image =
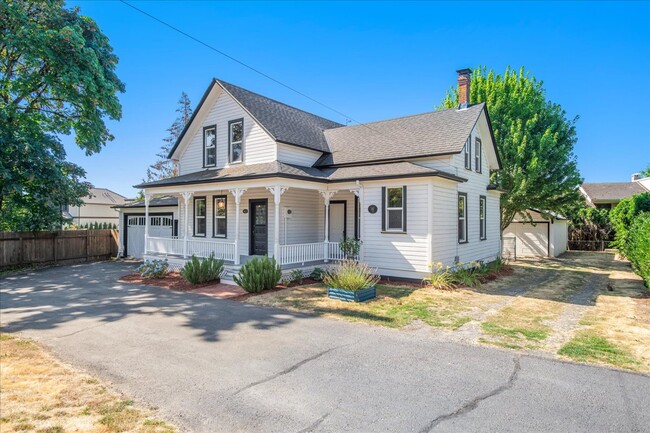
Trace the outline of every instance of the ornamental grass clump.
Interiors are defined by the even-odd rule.
[[[441,262],[438,262],[430,265],[431,271],[430,275],[424,278],[424,283],[431,287],[435,289],[442,290],[451,290],[455,288],[453,281],[453,276],[449,266],[444,267]]]
[[[277,263],[275,258],[263,257],[257,257],[245,263],[240,269],[238,274],[233,276],[234,281],[245,290],[250,293],[259,293],[266,289],[274,289],[282,277],[281,267]]]
[[[200,284],[211,281],[218,280],[222,277],[225,272],[224,265],[224,261],[221,259],[216,259],[212,253],[208,258],[200,259],[193,255],[191,259],[185,265],[181,271],[181,276],[193,285]]]
[[[372,287],[379,281],[379,276],[374,273],[368,265],[351,260],[345,260],[323,275],[323,281],[328,287],[342,289],[352,291],[357,291]]]
[[[139,272],[142,277],[146,279],[159,279],[163,278],[167,275],[169,266],[167,260],[156,259],[154,260],[147,260],[135,270]]]

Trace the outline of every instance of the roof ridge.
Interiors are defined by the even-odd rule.
[[[428,111],[421,113],[414,114],[402,116],[375,121],[362,123],[355,125],[341,125],[341,127],[328,129],[327,131],[344,127],[353,127],[366,126],[391,121],[417,117],[427,115],[440,113],[447,112],[453,110],[460,111],[456,108],[446,108],[448,109]],[[485,101],[480,103],[470,105],[467,109],[463,110],[464,111],[470,108],[477,107],[481,105],[485,106],[486,105]]]
[[[311,116],[317,117],[326,121],[340,125],[345,127],[345,125],[327,118],[310,112],[277,100],[253,91],[226,81],[215,77],[214,80],[220,83],[226,84],[237,88],[257,96],[292,109],[302,112]]]

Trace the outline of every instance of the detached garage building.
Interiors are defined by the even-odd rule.
[[[568,238],[568,220],[564,217],[553,213],[551,219],[544,218],[540,212],[533,209],[529,210],[534,223],[527,222],[522,218],[516,218],[506,229],[503,233],[503,258],[536,257],[556,257],[563,253],[567,250]]]
[[[144,253],[145,213],[145,204],[143,200],[139,202],[132,202],[114,207],[119,211],[119,230],[120,234],[118,256],[125,257],[143,258]],[[178,236],[178,197],[159,197],[150,199],[149,208],[149,235],[156,237],[167,237]]]

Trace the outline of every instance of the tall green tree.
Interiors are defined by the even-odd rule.
[[[91,18],[80,15],[78,8],[66,9],[63,0],[36,1],[32,0],[1,0],[0,6],[0,230],[41,230],[58,226],[62,221],[60,207],[64,205],[80,205],[82,197],[88,195],[89,183],[84,182],[85,172],[82,168],[65,160],[66,154],[59,137],[73,133],[77,145],[89,155],[100,151],[105,144],[113,138],[104,122],[105,118],[117,120],[121,117],[121,107],[117,94],[124,91],[124,85],[114,72],[118,61],[107,38]]]
[[[175,110],[178,114],[171,126],[167,129],[168,135],[163,139],[163,143],[160,149],[160,152],[156,154],[157,161],[147,168],[147,176],[146,181],[152,181],[172,177],[178,175],[178,171],[176,165],[172,160],[168,159],[168,154],[180,135],[185,126],[189,123],[192,113],[191,101],[186,93],[182,92],[178,102],[178,106]]]
[[[650,177],[650,164],[648,164],[645,170],[641,171],[640,173],[642,178],[649,177]]]
[[[530,219],[529,208],[539,209],[542,213],[555,212],[562,213],[575,207],[581,199],[578,188],[582,181],[578,170],[573,148],[577,140],[575,125],[578,118],[569,119],[560,105],[547,100],[543,83],[525,71],[523,67],[518,71],[508,68],[501,75],[483,67],[479,67],[472,72],[470,104],[486,102],[503,168],[491,174],[491,182],[506,191],[501,200],[501,230],[505,229],[517,215]],[[441,108],[458,107],[458,95],[456,87],[447,92]]]

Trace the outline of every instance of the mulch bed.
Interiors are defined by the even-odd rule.
[[[502,269],[498,272],[494,273],[494,272],[487,275],[479,279],[481,283],[485,283],[493,281],[504,276],[508,276],[512,275],[514,271],[512,267],[507,265],[502,267]]]
[[[216,280],[200,284],[193,285],[183,278],[181,276],[179,272],[169,272],[164,278],[158,279],[144,279],[139,273],[135,273],[123,276],[118,280],[124,282],[136,284],[149,285],[166,288],[171,290],[180,291],[190,291],[201,288],[213,286],[219,284],[219,280]]]

